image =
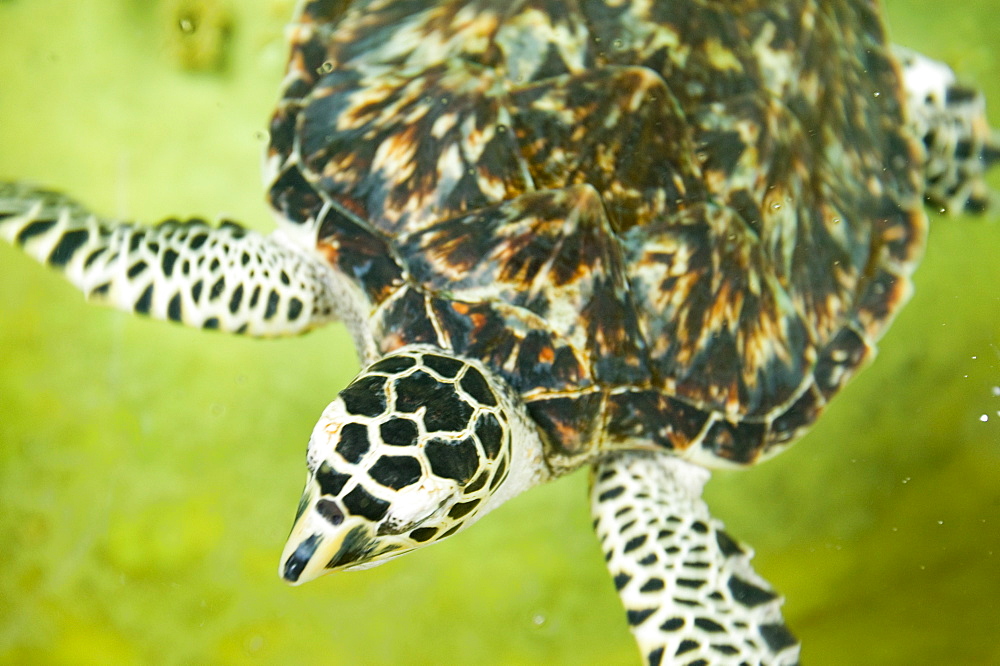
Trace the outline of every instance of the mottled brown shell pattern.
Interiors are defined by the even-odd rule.
[[[897,68],[888,50],[876,3],[863,1],[513,1],[319,0],[305,3],[293,31],[290,69],[271,129],[272,206],[294,226],[315,230],[319,249],[366,294],[375,339],[384,353],[410,343],[433,343],[486,362],[519,391],[546,438],[554,465],[575,466],[598,449],[664,447],[702,461],[752,462],[800,434],[865,359],[904,297],[927,230],[917,182],[918,158],[904,125]]]

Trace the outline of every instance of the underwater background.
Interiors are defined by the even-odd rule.
[[[288,587],[277,577],[277,562],[304,481],[304,449],[317,415],[358,370],[349,337],[339,324],[295,340],[261,341],[195,331],[86,305],[75,289],[5,244],[0,248],[0,664],[285,664],[634,664],[639,658],[589,524],[585,471],[525,494],[457,538],[368,571],[332,575],[299,588]],[[755,567],[786,596],[785,618],[802,642],[805,664],[1000,664],[1000,209],[982,219],[934,216],[926,259],[916,275],[916,294],[883,340],[880,358],[845,390],[804,440],[772,461],[751,470],[714,474],[708,501],[732,533],[756,550]],[[296,3],[285,0],[0,0],[0,179],[25,179],[64,189],[104,215],[154,222],[171,215],[227,216],[263,230],[271,228],[259,178],[266,123],[285,67],[284,27]],[[946,61],[986,91],[994,126],[1000,122],[1000,0],[891,0],[887,5],[892,39]]]

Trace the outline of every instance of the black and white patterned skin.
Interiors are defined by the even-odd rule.
[[[496,501],[497,491],[515,466],[527,465],[524,455],[532,446],[512,447],[511,438],[530,439],[523,424],[511,423],[510,414],[518,412],[511,397],[488,381],[483,368],[430,348],[409,348],[388,355],[362,371],[325,411],[310,440],[306,461],[310,474],[282,560],[281,574],[290,583],[300,583],[332,570],[357,568],[398,555],[453,534],[471,524]]]
[[[980,211],[990,199],[982,175],[1000,152],[977,95],[955,83],[948,68],[887,44],[877,4],[864,0],[728,3],[580,0],[402,2],[398,0],[301,1],[290,28],[290,62],[271,124],[264,185],[280,229],[266,237],[235,224],[169,220],[151,227],[102,219],[61,194],[17,183],[0,184],[0,235],[63,274],[90,299],[128,311],[198,327],[254,336],[294,335],[339,319],[351,329],[364,369],[326,408],[309,438],[307,482],[278,571],[295,585],[331,571],[364,568],[451,536],[524,490],[591,464],[594,525],[638,644],[648,664],[793,664],[800,648],[780,616],[780,597],[750,568],[751,551],[728,536],[699,497],[710,466],[749,465],[777,452],[802,435],[855,372],[874,356],[877,341],[906,299],[927,230],[922,204]]]
[[[591,502],[595,525],[614,584],[626,607],[628,623],[651,664],[686,664],[690,666],[729,664],[796,663],[799,644],[784,625],[780,610],[781,599],[750,566],[751,550],[735,541],[711,515],[700,493],[709,476],[706,470],[675,460],[664,462],[654,454],[613,454],[594,466],[591,485]]]

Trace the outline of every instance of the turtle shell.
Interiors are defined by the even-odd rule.
[[[434,344],[488,363],[518,391],[543,432],[554,466],[569,468],[608,448],[665,448],[707,464],[752,462],[800,435],[863,362],[909,291],[909,276],[925,240],[916,147],[905,128],[900,82],[875,2],[832,2],[477,1],[320,0],[305,3],[293,28],[290,69],[270,130],[271,204],[292,229],[309,230],[322,254],[364,294],[358,316],[381,354],[413,342]]]

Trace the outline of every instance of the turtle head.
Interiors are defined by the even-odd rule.
[[[546,471],[537,434],[528,426],[522,410],[501,381],[481,365],[435,349],[407,347],[386,356],[361,372],[324,411],[311,436],[307,455],[308,479],[280,565],[280,574],[287,582],[298,584],[335,570],[365,568],[454,534],[517,493],[543,480]]]

